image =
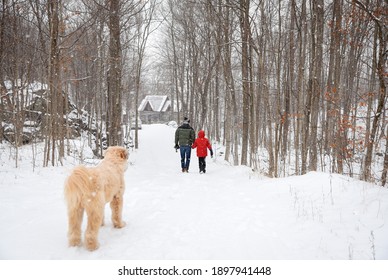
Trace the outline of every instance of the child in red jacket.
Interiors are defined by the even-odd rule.
[[[211,145],[209,141],[205,136],[205,132],[201,129],[198,133],[198,137],[195,141],[192,146],[192,150],[193,149],[197,148],[197,155],[199,159],[199,165],[200,173],[205,173],[206,171],[206,161],[205,161],[207,154],[207,149],[209,149],[211,156],[212,157],[213,157],[213,153]]]

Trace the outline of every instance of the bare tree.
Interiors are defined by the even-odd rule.
[[[46,167],[50,161],[52,165],[55,165],[57,158],[61,163],[64,156],[64,136],[63,129],[64,123],[63,119],[64,113],[63,109],[64,107],[64,102],[62,92],[62,82],[60,66],[61,61],[60,44],[60,22],[62,1],[49,1],[47,4],[47,11],[49,26],[49,38],[50,38],[48,74],[48,101],[47,128],[48,130],[46,135],[45,148],[45,157],[44,164]]]
[[[121,5],[120,0],[110,0],[109,3],[109,67],[107,77],[108,93],[108,103],[107,122],[108,142],[110,146],[117,145],[122,145],[122,130],[121,126],[122,118],[122,113],[121,98],[122,94],[121,75],[122,68],[121,57],[122,48],[121,50],[120,23],[120,11]]]
[[[220,51],[222,59],[223,70],[223,74],[225,82],[225,92],[226,90],[225,99],[224,126],[224,136],[226,147],[225,160],[229,161],[232,150],[234,152],[233,157],[233,161],[234,165],[238,165],[239,160],[238,155],[238,143],[237,138],[239,134],[239,129],[237,129],[239,125],[238,119],[237,95],[235,87],[232,64],[232,35],[233,25],[232,12],[228,1],[223,8],[220,4],[219,17],[223,28],[221,29],[223,41],[220,45]]]
[[[362,176],[363,180],[369,180],[371,176],[371,172],[372,154],[374,146],[376,139],[377,130],[379,121],[382,115],[383,110],[385,106],[387,97],[385,79],[387,64],[387,43],[388,39],[387,20],[383,21],[384,17],[381,19],[375,16],[375,12],[369,7],[360,1],[354,1],[359,8],[366,12],[372,21],[374,22],[378,37],[377,68],[377,74],[379,78],[379,91],[377,107],[373,121],[371,130],[370,137],[367,141],[367,149],[365,159],[364,168]],[[378,0],[377,6],[375,8],[377,13],[381,7]]]
[[[243,105],[242,109],[243,113],[242,118],[242,140],[241,163],[243,165],[248,165],[247,156],[248,148],[250,112],[250,89],[249,68],[250,58],[249,54],[250,30],[249,16],[250,2],[249,0],[240,0],[240,16],[239,14],[240,23],[242,46],[241,48],[242,52],[241,56],[242,58],[241,64],[242,72],[242,85]]]
[[[139,149],[138,130],[138,121],[139,117],[137,109],[139,105],[139,97],[141,81],[141,77],[143,68],[143,63],[145,58],[145,54],[146,46],[149,36],[152,31],[150,29],[153,18],[155,12],[156,4],[155,0],[153,0],[143,9],[143,13],[139,13],[136,15],[137,19],[137,30],[136,41],[137,45],[136,50],[137,51],[136,56],[137,63],[135,65],[135,101],[135,148]]]

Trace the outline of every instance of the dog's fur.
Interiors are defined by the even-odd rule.
[[[112,222],[115,228],[121,228],[126,225],[122,220],[123,196],[125,188],[124,179],[124,172],[127,168],[128,152],[124,147],[114,146],[108,148],[103,159],[98,166],[88,168],[84,166],[79,166],[74,169],[65,182],[65,195],[68,211],[68,238],[69,246],[77,246],[81,245],[81,228],[84,210],[88,218],[84,241],[86,248],[91,251],[95,250],[99,247],[98,238],[98,232],[101,225],[103,225],[105,204],[109,202],[112,210]]]

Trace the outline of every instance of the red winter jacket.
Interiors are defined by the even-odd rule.
[[[205,137],[205,132],[202,130],[201,129],[198,133],[198,137],[195,141],[192,146],[193,150],[195,148],[197,148],[197,156],[200,157],[206,157],[207,155],[207,149],[209,149],[212,155],[213,153],[211,145],[208,139],[206,138]]]

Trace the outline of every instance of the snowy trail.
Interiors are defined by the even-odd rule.
[[[193,149],[189,174],[181,174],[179,154],[174,151],[174,129],[165,125],[145,125],[139,133],[140,141],[139,150],[130,152],[130,164],[126,174],[126,188],[123,217],[128,225],[122,229],[113,229],[110,219],[110,208],[106,206],[105,223],[99,234],[100,248],[94,252],[89,252],[83,248],[68,248],[66,239],[67,223],[66,211],[63,196],[63,182],[71,167],[41,168],[33,173],[27,168],[15,169],[5,164],[1,155],[2,168],[0,182],[0,259],[350,259],[388,259],[388,190],[342,176],[318,173],[279,179],[260,178],[252,174],[248,168],[228,166],[219,156],[215,161],[207,157],[207,174],[199,175],[197,158]]]

